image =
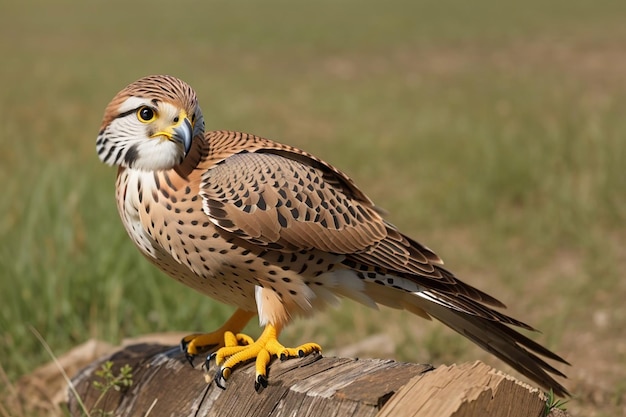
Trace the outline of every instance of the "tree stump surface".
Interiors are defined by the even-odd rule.
[[[156,344],[139,344],[126,347],[91,364],[77,373],[72,380],[75,391],[90,415],[139,416],[154,417],[169,416],[262,416],[267,417],[290,416],[325,417],[363,416],[394,417],[448,417],[488,416],[533,417],[543,416],[546,400],[540,391],[495,370],[480,362],[434,368],[430,365],[395,362],[391,360],[336,358],[316,355],[284,361],[274,360],[268,371],[269,385],[257,393],[254,388],[254,363],[235,369],[228,381],[225,390],[219,388],[211,379],[215,369],[209,370],[208,376],[198,365],[193,369],[178,348]],[[112,361],[115,375],[126,363],[132,367],[133,385],[124,390],[109,389],[98,402],[102,392],[93,386],[94,381],[103,381],[95,373],[105,361]],[[72,417],[84,415],[76,395],[70,389],[68,406]]]

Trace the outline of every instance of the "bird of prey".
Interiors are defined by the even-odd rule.
[[[321,351],[320,345],[310,342],[292,349],[277,342],[282,329],[296,316],[308,316],[344,296],[375,308],[379,305],[405,310],[427,319],[435,318],[494,355],[534,381],[562,396],[568,392],[553,376],[565,376],[544,359],[567,363],[564,359],[514,329],[532,327],[496,310],[505,306],[495,298],[460,280],[443,266],[443,262],[433,251],[404,234],[383,217],[383,212],[340,170],[308,152],[254,135],[232,131],[208,131],[194,89],[173,76],[159,75],[142,78],[120,91],[107,106],[97,140],[97,154],[103,163],[117,166],[116,197],[119,214],[130,238],[149,260],[174,279],[214,299],[238,308],[224,326],[208,334],[192,334],[182,339],[181,346],[189,359],[210,349],[217,366],[215,381],[222,388],[234,368],[245,362],[256,360],[255,389],[267,386],[267,368],[273,356],[285,359]],[[257,341],[240,332],[257,313],[263,330]]]

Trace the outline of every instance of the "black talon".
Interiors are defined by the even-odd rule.
[[[194,367],[195,369],[194,361],[195,355],[189,354],[187,350],[187,348],[189,344],[190,343],[184,339],[186,338],[182,338],[180,343],[179,346],[182,353],[184,353],[187,360],[193,369]]]
[[[255,382],[255,390],[256,392],[260,392],[261,388],[267,388],[268,384],[268,380],[265,376],[261,375],[260,374],[257,378],[257,379]]]
[[[281,361],[285,361],[285,360],[289,359],[288,355],[287,355],[283,353],[281,353],[280,358]]]
[[[225,382],[226,382],[226,378],[224,378],[223,373],[225,370],[230,368],[222,368],[217,371],[215,376],[214,379],[215,382],[218,387],[224,390],[226,389]],[[224,381],[224,383],[221,382]]]
[[[298,356],[301,358],[305,357],[305,353],[301,348],[298,352]]]
[[[204,366],[207,371],[210,369],[210,362],[215,359],[216,355],[216,353],[214,352],[207,356],[204,363]]]
[[[186,352],[185,356],[187,360],[193,369],[194,367],[195,369],[194,360],[195,356],[187,353]]]

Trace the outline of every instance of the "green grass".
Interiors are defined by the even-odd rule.
[[[495,1],[327,1],[300,3],[281,1],[84,2],[31,0],[2,5],[0,88],[0,178],[4,187],[0,205],[0,363],[13,380],[49,359],[27,326],[35,326],[58,355],[90,337],[116,342],[125,337],[166,330],[199,330],[215,328],[231,311],[167,279],[141,257],[123,231],[113,200],[114,170],[101,165],[95,154],[95,139],[105,105],[124,85],[146,74],[169,73],[187,80],[198,93],[209,129],[237,129],[262,135],[312,151],[347,172],[380,205],[390,211],[391,222],[437,251],[458,274],[501,297],[516,315],[543,329],[540,339],[572,360],[572,388],[586,393],[597,389],[613,400],[612,384],[624,385],[615,369],[626,366],[615,345],[625,337],[626,314],[620,309],[626,288],[621,278],[625,272],[626,162],[626,60],[623,56],[625,6],[616,1],[530,1],[514,4]],[[365,311],[350,302],[313,320],[296,322],[284,339],[295,343],[304,333],[327,346],[356,342],[369,334],[389,332],[398,359],[438,362],[470,360],[481,354],[453,334],[403,313]],[[599,377],[608,388],[593,388],[584,378],[598,356],[611,363]],[[585,402],[585,394],[568,408],[611,413],[610,405]],[[598,327],[595,312],[609,314],[607,324]]]

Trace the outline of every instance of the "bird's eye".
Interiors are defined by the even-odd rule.
[[[146,106],[142,106],[137,112],[137,116],[140,121],[147,123],[152,121],[156,118],[156,114],[154,110],[151,108]]]

